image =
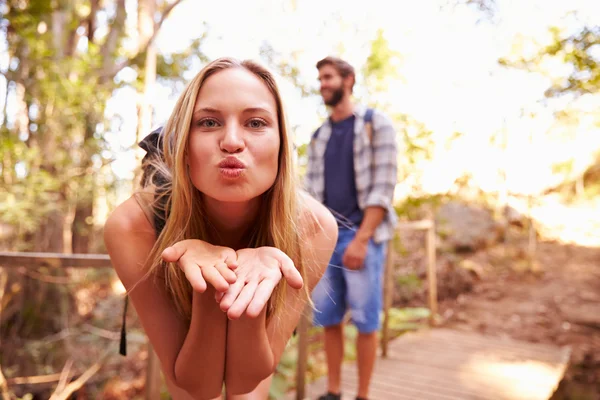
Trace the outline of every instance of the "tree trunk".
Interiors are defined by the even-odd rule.
[[[136,137],[136,143],[139,143],[145,136],[149,134],[152,127],[152,115],[153,111],[151,102],[152,94],[151,92],[156,80],[157,51],[155,46],[152,42],[147,48],[145,60],[144,73],[144,88],[138,106],[138,123]],[[138,4],[138,25],[139,47],[143,46],[155,34],[155,25],[153,16],[156,12],[156,5],[155,0],[140,0]],[[143,156],[141,149],[136,148],[136,165],[139,165]],[[139,180],[141,170],[137,168],[135,174],[134,183],[134,187]]]

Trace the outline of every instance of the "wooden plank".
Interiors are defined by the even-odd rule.
[[[33,268],[46,267],[50,267],[59,268],[63,267],[86,268],[113,268],[108,254],[73,254],[51,253],[34,253],[6,252],[0,252],[0,266],[5,267],[29,267]]]
[[[430,325],[434,326],[437,316],[438,309],[437,296],[437,275],[436,252],[436,246],[435,227],[432,225],[427,231],[426,245],[427,257],[427,270],[428,292],[428,300],[430,312]]]
[[[148,358],[146,368],[145,400],[161,400],[161,386],[162,382],[161,377],[160,362],[157,355],[154,350],[152,345],[148,342]]]
[[[548,400],[557,387],[568,364],[571,348],[554,346],[483,335],[472,332],[462,332],[449,329],[437,328],[408,333],[390,342],[388,358],[378,358],[371,383],[370,399],[393,400],[398,399],[485,400]],[[345,363],[342,370],[342,392],[345,399],[353,399],[356,394],[358,382],[356,363]],[[326,376],[308,386],[304,398],[315,398],[326,391]]]
[[[430,219],[424,219],[426,220],[411,221],[403,222],[399,222],[396,227],[397,231],[399,229],[425,230],[430,229],[433,225],[433,221]]]
[[[388,344],[390,339],[389,326],[389,312],[392,304],[393,292],[393,266],[394,268],[393,259],[393,239],[387,243],[387,254],[384,275],[384,291],[383,295],[384,299],[384,317],[382,327],[381,345],[382,357],[387,357],[388,349]]]

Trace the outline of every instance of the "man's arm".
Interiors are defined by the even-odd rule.
[[[311,138],[307,145],[306,150],[307,163],[304,178],[302,184],[303,189],[309,194],[314,195],[313,191],[314,185],[315,180],[317,176],[316,165],[317,161],[314,147],[316,142],[315,136],[320,129],[319,127],[311,136]]]
[[[363,219],[361,224],[356,234],[357,239],[363,242],[368,242],[371,237],[373,237],[375,230],[383,220],[388,210],[382,207],[378,206],[370,206],[365,209]]]

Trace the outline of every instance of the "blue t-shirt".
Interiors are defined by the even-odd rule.
[[[326,147],[324,163],[325,169],[324,173],[325,179],[324,204],[332,210],[341,227],[346,227],[350,224],[358,227],[362,221],[363,213],[358,204],[355,179],[353,145],[355,116],[353,115],[346,119],[336,122],[330,121],[332,129],[331,135]]]

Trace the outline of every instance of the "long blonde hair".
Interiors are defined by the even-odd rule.
[[[231,68],[242,68],[254,74],[268,87],[276,102],[280,139],[278,170],[273,186],[263,194],[255,232],[247,247],[271,246],[280,249],[292,259],[305,281],[304,294],[309,300],[306,268],[300,256],[299,215],[301,198],[298,193],[297,176],[293,159],[293,142],[289,136],[282,102],[278,88],[271,73],[253,61],[239,61],[229,58],[220,58],[210,63],[190,81],[176,103],[174,110],[163,129],[162,144],[163,157],[150,158],[151,170],[160,176],[160,185],[155,188],[155,210],[164,206],[165,223],[148,258],[147,271],[149,275],[158,272],[164,276],[167,289],[171,295],[177,311],[186,319],[191,319],[191,308],[192,288],[180,268],[175,264],[165,264],[161,258],[162,251],[177,242],[186,239],[198,239],[208,241],[208,221],[201,194],[193,185],[187,170],[186,157],[188,139],[194,106],[200,89],[208,77],[220,71]],[[267,318],[271,318],[281,307],[287,285],[283,277],[270,299],[267,308]],[[150,177],[144,180],[158,181]]]

